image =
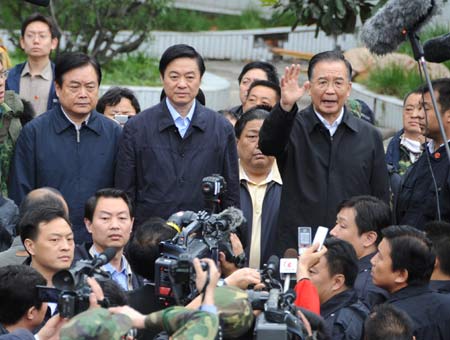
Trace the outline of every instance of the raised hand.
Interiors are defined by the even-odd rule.
[[[281,108],[285,111],[291,111],[296,102],[305,94],[306,90],[305,85],[301,86],[299,85],[300,65],[298,64],[293,64],[290,66],[285,68],[285,72],[281,79],[281,98],[280,102]]]

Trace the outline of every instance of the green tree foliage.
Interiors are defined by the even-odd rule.
[[[384,4],[387,0],[287,0],[261,0],[263,4],[271,6],[284,12],[289,12],[294,14],[294,21],[291,28],[294,29],[299,25],[316,25],[316,38],[320,30],[327,35],[335,38],[339,35],[345,33],[354,33],[358,20],[363,22],[371,16],[373,8],[379,8],[380,4]]]
[[[43,14],[52,16],[61,35],[60,49],[67,51],[80,51],[94,56],[102,63],[106,63],[119,54],[132,52],[138,48],[150,35],[156,21],[157,16],[163,12],[169,4],[169,0],[51,0],[49,8],[38,7],[16,0],[2,0],[0,22],[0,26],[8,29],[14,39],[13,43],[18,46],[19,37],[15,31],[20,27],[20,23],[29,15],[37,10]]]

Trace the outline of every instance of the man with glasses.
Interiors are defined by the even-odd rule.
[[[338,203],[355,195],[372,195],[387,202],[389,198],[388,174],[384,157],[384,150],[380,133],[368,123],[353,116],[345,105],[351,91],[351,65],[339,51],[330,51],[317,54],[311,60],[308,67],[308,81],[301,87],[298,83],[300,65],[294,65],[287,68],[281,82],[281,101],[274,108],[260,130],[259,147],[264,154],[276,156],[283,183],[277,232],[277,249],[281,255],[286,248],[297,248],[296,237],[297,226],[311,226],[314,232],[318,226],[334,227]],[[313,104],[299,112],[296,103],[307,91]]]
[[[91,237],[84,226],[84,204],[98,189],[113,186],[113,177],[118,139],[121,131],[120,126],[95,110],[97,104],[101,75],[100,67],[95,59],[82,53],[69,53],[61,55],[56,61],[55,70],[55,90],[61,104],[25,125],[17,141],[10,174],[9,188],[10,196],[19,205],[28,192],[36,188],[45,186],[57,188],[61,192],[69,207],[71,221],[76,243],[91,242]]]
[[[23,22],[21,29],[20,45],[27,55],[27,61],[12,68],[6,84],[7,90],[12,90],[31,103],[34,109],[38,115],[52,108],[57,101],[54,84],[54,65],[50,60],[50,53],[58,46],[58,40],[56,31],[53,23],[51,19],[38,13],[34,13]]]

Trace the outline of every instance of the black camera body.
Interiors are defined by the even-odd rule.
[[[160,251],[161,255],[155,262],[155,287],[156,295],[161,303],[166,306],[173,304],[175,302],[185,304],[194,298],[196,294],[195,283],[195,272],[192,265],[193,258],[212,258],[218,265],[219,251],[223,251],[227,259],[233,259],[234,257],[230,239],[230,233],[235,231],[237,226],[232,225],[228,219],[219,214],[210,215],[203,211],[196,214],[196,218],[177,235],[172,240],[160,242]]]

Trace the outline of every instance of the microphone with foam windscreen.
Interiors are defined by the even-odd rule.
[[[423,47],[425,59],[430,62],[439,63],[444,62],[450,59],[450,32],[441,36],[431,39],[424,43]]]
[[[389,0],[378,12],[363,25],[361,32],[361,39],[370,51],[375,54],[382,55],[395,51],[400,44],[405,40],[408,33],[417,32],[434,15],[439,12],[441,0]]]
[[[98,268],[110,262],[117,252],[117,249],[113,247],[108,247],[110,248],[106,248],[104,252],[95,257],[94,258],[91,263],[94,268]]]
[[[269,258],[266,265],[265,264],[264,272],[266,272],[269,276],[273,276],[278,272],[279,264],[279,260],[278,256],[274,255],[273,255],[269,257]]]

